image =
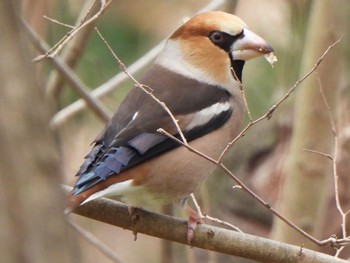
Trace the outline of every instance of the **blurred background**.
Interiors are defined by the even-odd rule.
[[[331,234],[342,235],[341,218],[335,205],[332,161],[324,156],[303,150],[308,149],[331,155],[337,152],[336,167],[339,178],[339,196],[344,212],[349,210],[350,162],[350,85],[349,62],[350,3],[346,0],[268,0],[207,1],[201,0],[171,0],[135,1],[120,0],[112,2],[95,23],[109,44],[126,66],[131,65],[173,32],[181,24],[211,2],[223,2],[217,9],[236,14],[248,24],[251,30],[260,35],[274,47],[278,61],[273,68],[262,58],[247,62],[243,74],[243,83],[252,117],[256,119],[264,114],[286,94],[290,88],[310,70],[328,47],[337,40],[342,39],[326,56],[317,70],[290,95],[277,109],[270,120],[265,120],[254,126],[233,147],[226,156],[224,162],[237,176],[267,202],[309,233],[320,239],[327,239]],[[318,248],[274,217],[272,213],[243,191],[232,187],[236,184],[227,176],[217,171],[207,181],[196,194],[204,213],[228,222],[238,227],[246,233],[270,238],[334,254],[336,250],[329,248]],[[57,121],[57,114],[80,98],[45,60],[36,64],[38,76],[48,96],[53,97],[55,102],[55,112],[51,124],[57,132],[61,151],[64,182],[69,185],[74,184],[74,177],[85,155],[90,149],[90,145],[104,125],[104,121],[87,108],[78,111],[63,120]],[[128,262],[252,262],[246,260],[173,243],[140,234],[135,243],[131,232],[78,216],[73,216],[75,221],[90,231]],[[92,1],[60,0],[22,0],[21,13],[30,26],[52,47],[70,30],[43,17],[49,17],[69,25],[75,25]],[[77,55],[68,62],[82,81],[92,90],[104,84],[120,72],[119,66],[106,46],[94,30],[89,29],[78,47]],[[100,99],[110,113],[114,112],[132,85],[132,81],[126,80]],[[82,239],[81,243],[81,262],[112,262]],[[335,123],[337,143],[336,150],[329,115],[330,111]],[[33,58],[40,54],[28,41]],[[345,249],[340,255],[345,258],[350,257],[350,249]],[[71,48],[67,45],[62,52],[62,57]],[[143,73],[142,69],[133,75],[137,78]],[[325,104],[322,93],[327,99],[330,109]],[[242,128],[249,123],[248,116]],[[175,215],[181,216],[178,211],[174,210]]]

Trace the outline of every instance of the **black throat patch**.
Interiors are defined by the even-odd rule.
[[[239,80],[241,83],[242,79],[242,75],[243,67],[245,63],[245,61],[241,60],[234,60],[234,59],[231,52],[231,48],[233,44],[236,40],[241,38],[245,36],[243,31],[240,33],[236,35],[231,35],[224,32],[218,31],[212,31],[208,36],[212,43],[225,51],[228,55],[230,59],[231,67],[233,71],[232,74],[234,78]]]

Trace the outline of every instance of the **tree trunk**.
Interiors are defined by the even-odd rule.
[[[60,165],[58,155],[58,148],[53,136],[48,127],[50,114],[48,104],[44,97],[44,91],[35,80],[35,74],[26,49],[27,41],[21,38],[19,24],[18,7],[13,0],[1,0],[0,5],[0,30],[1,34],[0,61],[0,78],[1,82],[0,91],[0,184],[0,253],[1,261],[6,263],[17,262],[35,263],[40,262],[79,262],[74,244],[67,227],[63,213],[64,205],[64,195],[60,188]]]

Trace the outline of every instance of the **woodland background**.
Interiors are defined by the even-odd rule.
[[[317,69],[275,111],[271,119],[262,121],[250,128],[244,137],[240,138],[225,157],[224,162],[241,180],[283,215],[319,240],[326,239],[335,234],[338,238],[347,233],[348,223],[345,213],[349,209],[350,165],[350,64],[350,2],[346,0],[302,0],[174,1],[133,1],[121,0],[112,2],[94,23],[125,65],[129,66],[164,39],[186,19],[193,15],[210,2],[223,2],[219,9],[234,13],[242,18],[252,30],[264,38],[274,47],[278,61],[273,68],[262,58],[247,62],[243,74],[243,82],[251,114],[254,120],[266,113],[270,107],[280,100],[293,85],[307,73],[330,45],[340,39],[339,43],[331,49]],[[74,176],[93,140],[104,125],[103,118],[87,108],[65,119],[59,119],[63,110],[81,97],[57,72],[48,58],[36,63],[31,60],[40,54],[28,38],[18,16],[24,19],[37,34],[51,46],[55,45],[70,29],[44,18],[44,15],[69,25],[75,25],[83,7],[94,1],[44,0],[24,0],[20,1],[2,1],[0,5],[0,30],[3,35],[0,41],[0,173],[0,253],[6,262],[113,262],[74,232],[68,225],[63,215],[64,195],[60,183],[73,185]],[[236,183],[218,170],[207,181],[196,195],[203,212],[239,227],[243,232],[309,248],[334,255],[337,251],[329,246],[317,247],[274,216],[271,212],[242,190],[232,187]],[[135,242],[132,232],[72,214],[69,218],[92,233],[123,259],[119,262],[254,262],[249,260],[194,248],[140,234]],[[92,26],[75,52],[74,72],[90,90],[102,85],[122,70]],[[133,83],[128,79],[100,101],[109,113],[113,113]],[[350,249],[346,247],[339,252],[341,258],[350,258]],[[338,195],[335,194],[334,171],[338,174]],[[343,218],[337,209],[335,197],[339,197]],[[178,211],[168,207],[165,211],[181,216]],[[143,73],[143,69],[132,75],[137,78]],[[17,11],[13,14],[8,11],[11,6]],[[333,120],[336,133],[331,133]],[[250,121],[248,115],[242,128]]]

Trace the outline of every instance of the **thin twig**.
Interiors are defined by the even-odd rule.
[[[190,196],[191,199],[200,217],[200,218],[204,218],[204,216],[198,203],[193,193],[191,193]]]
[[[55,19],[49,17],[45,15],[44,14],[44,18],[54,23],[62,26],[65,27],[72,29],[76,28],[75,27],[71,25],[64,23]]]
[[[244,88],[242,83],[235,72],[233,67],[231,67],[231,71],[234,78],[238,83],[239,87],[240,90],[243,98],[245,107],[248,115],[249,121],[250,122],[254,121],[253,120],[250,109],[248,103]]]
[[[320,155],[327,158],[332,161],[333,161],[333,157],[330,155],[329,154],[314,150],[310,149],[308,149],[304,148],[303,151],[304,151]]]
[[[100,0],[101,6],[100,10],[93,16],[87,20],[82,22],[82,23],[75,27],[71,30],[59,41],[49,50],[47,51],[42,55],[37,56],[34,60],[35,61],[40,61],[45,58],[50,57],[55,57],[66,44],[67,43],[82,29],[100,17],[100,16],[108,6],[111,2],[111,0]]]
[[[117,61],[121,69],[135,84],[135,85],[148,95],[154,100],[165,110],[172,120],[182,140],[186,145],[188,144],[186,139],[179,125],[177,120],[170,110],[163,101],[161,101],[144,85],[143,85],[136,80],[128,71],[125,65],[119,58],[110,46],[101,33],[96,27],[95,29],[100,37],[112,54]]]
[[[334,187],[334,193],[335,197],[336,207],[341,217],[341,223],[342,237],[343,239],[347,239],[347,232],[346,228],[347,216],[348,212],[344,212],[340,202],[339,193],[338,181],[339,179],[337,168],[338,158],[338,134],[334,118],[329,104],[324,92],[322,84],[319,78],[318,78],[320,93],[327,109],[331,126],[332,132],[334,139],[334,152],[332,160],[332,167]],[[343,249],[345,247],[341,247],[337,249],[335,256],[338,257]]]
[[[296,82],[288,91],[276,104],[272,105],[268,111],[260,117],[254,120],[255,121],[250,121],[247,125],[232,141],[228,143],[226,147],[221,154],[217,162],[221,162],[223,157],[236,141],[240,138],[244,136],[248,129],[265,119],[270,120],[275,110],[294,92],[296,88],[310,76],[319,66],[325,57],[331,49],[341,41],[341,39],[339,39],[330,45],[316,62],[314,66],[300,79],[296,81]]]
[[[83,16],[81,17],[80,15],[78,19],[80,18],[80,23],[78,24],[83,24],[87,19],[91,17],[91,13],[94,13],[99,10],[95,10],[94,7],[97,4],[98,0],[93,0],[93,2],[89,5],[89,2],[86,2],[86,4],[90,6],[88,8],[86,12],[83,12]],[[102,3],[101,1],[101,8],[103,4]],[[85,9],[85,6],[82,8]]]
[[[70,226],[82,237],[95,247],[115,263],[124,263],[125,261],[114,252],[111,248],[107,247],[104,243],[99,240],[91,233],[87,231],[74,222],[68,218],[67,217],[67,221]]]
[[[73,69],[82,55],[88,42],[88,40],[95,25],[96,21],[91,23],[83,29],[81,30],[79,34],[74,37],[66,46],[62,51],[61,56],[62,59],[69,67]],[[50,74],[46,83],[46,94],[54,98],[58,98],[63,88],[64,80],[58,72],[52,71]],[[75,23],[75,26],[79,25],[89,17],[95,13],[100,9],[99,3],[95,0],[86,0]],[[50,21],[53,21],[54,23],[58,23],[64,26],[71,26],[50,18]]]
[[[225,221],[221,220],[217,218],[212,217],[206,214],[203,214],[199,205],[193,193],[190,196],[193,203],[200,217],[200,218],[209,220],[213,222],[217,223],[230,228],[238,232],[243,233],[243,231],[239,228],[236,226]]]
[[[204,215],[204,219],[206,219],[219,224],[230,228],[238,232],[243,233],[244,233],[240,228],[232,224],[225,221],[221,220],[217,218],[212,217],[206,214]]]

